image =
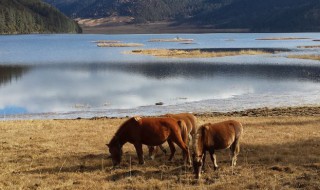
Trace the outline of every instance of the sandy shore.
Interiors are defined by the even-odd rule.
[[[192,168],[183,166],[181,151],[178,147],[174,161],[168,162],[168,155],[158,153],[155,160],[147,160],[147,150],[144,146],[145,165],[139,165],[133,145],[125,144],[123,148],[124,153],[121,167],[114,170],[105,145],[112,137],[118,128],[127,118],[101,118],[62,120],[40,120],[6,121],[0,122],[0,189],[137,189],[318,189],[320,185],[319,171],[320,167],[320,107],[279,108],[271,109],[265,108],[226,113],[207,113],[197,114],[198,124],[233,119],[240,121],[244,127],[244,134],[241,144],[241,151],[233,175],[229,162],[228,150],[216,152],[220,170],[214,171],[210,159],[207,157],[207,169],[200,182],[193,179]]]

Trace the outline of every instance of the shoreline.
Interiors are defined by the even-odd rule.
[[[320,116],[320,105],[311,105],[309,106],[300,106],[278,107],[266,107],[247,109],[242,110],[238,111],[218,112],[213,111],[213,112],[209,111],[203,112],[192,112],[195,116],[206,117],[282,117],[305,116],[311,116],[313,117]],[[86,120],[117,119],[123,119],[131,117],[129,116],[118,117],[116,116],[101,116],[85,117],[63,118],[56,118],[52,117],[46,118],[47,117],[40,118],[28,117],[29,114],[24,114],[20,115],[20,117],[16,115],[11,117],[9,115],[8,119],[0,119],[0,122],[19,121],[28,121],[32,120],[36,121],[55,120],[64,120],[68,121],[77,120]],[[55,114],[51,113],[40,113],[38,114],[33,114],[39,116],[44,115],[49,116]],[[149,117],[158,116],[164,114],[152,115],[143,115],[143,117]]]

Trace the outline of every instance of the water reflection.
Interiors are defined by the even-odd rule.
[[[24,74],[29,71],[29,67],[27,66],[4,66],[0,65],[0,88],[3,84],[4,85],[7,83],[11,83],[12,81],[16,81],[20,79],[23,75]]]
[[[83,111],[87,113],[92,112],[108,112],[114,115],[125,115],[129,112],[133,114],[140,114],[142,109],[150,115],[158,108],[151,108],[155,103],[161,101],[165,103],[164,111],[176,110],[179,106],[180,111],[214,110],[227,111],[232,105],[233,109],[245,108],[254,105],[258,105],[262,102],[268,105],[274,105],[282,101],[289,104],[298,102],[313,103],[318,103],[320,99],[317,95],[320,91],[320,67],[314,67],[263,65],[232,65],[193,63],[152,63],[150,64],[110,64],[106,65],[96,64],[91,64],[79,66],[58,66],[35,67],[25,70],[21,69],[20,75],[10,75],[11,79],[24,74],[23,78],[9,85],[2,86],[0,92],[0,114],[39,113],[77,113]],[[201,101],[206,103],[193,104],[182,109],[182,104]],[[168,105],[178,105],[174,108]],[[132,109],[129,111],[118,109]]]
[[[78,65],[77,67],[69,66],[69,69],[92,72],[113,71],[125,72],[128,74],[136,74],[141,75],[147,78],[162,79],[167,79],[180,77],[185,78],[211,78],[217,76],[223,76],[228,77],[233,76],[237,78],[241,77],[254,78],[263,78],[269,80],[307,80],[316,82],[320,80],[320,66],[314,65],[315,66],[308,65],[304,66],[300,65],[287,65],[265,64],[229,64],[193,62],[159,62],[155,63],[141,63],[119,64],[121,63],[113,64],[88,64]],[[59,66],[55,67],[51,67],[59,70]]]
[[[310,38],[318,38],[319,33],[283,34],[247,34],[178,34],[183,38],[193,38],[196,43],[187,45],[176,43],[148,43],[149,38],[172,38],[177,36],[172,34],[154,35],[20,35],[0,36],[0,42],[5,45],[0,46],[0,65],[9,65],[0,67],[0,119],[3,115],[25,113],[63,113],[68,117],[107,115],[116,116],[135,115],[142,114],[149,115],[174,111],[225,111],[267,106],[292,106],[310,104],[320,104],[320,70],[319,61],[292,59],[287,58],[287,54],[319,54],[318,49],[298,49],[296,46],[319,45]],[[145,44],[144,48],[169,48],[173,49],[198,48],[290,48],[291,52],[272,55],[242,56],[196,59],[180,59],[158,58],[147,56],[122,54],[126,51],[130,51],[134,48],[99,48],[92,42],[98,40],[120,40],[126,43],[132,42]],[[306,40],[274,41],[259,41],[255,38],[279,37],[284,36],[306,37],[311,39]],[[153,106],[158,101],[164,102],[165,106]],[[26,66],[8,66],[17,64]],[[60,114],[56,118],[64,117]],[[226,39],[235,39],[227,42]]]

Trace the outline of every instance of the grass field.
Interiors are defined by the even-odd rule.
[[[155,160],[148,160],[146,146],[144,152],[146,161],[146,165],[139,165],[133,145],[129,144],[124,145],[124,153],[121,168],[113,169],[105,144],[111,139],[118,127],[125,119],[67,120],[48,120],[8,121],[0,122],[0,189],[169,189],[283,189],[320,189],[320,113],[310,116],[258,116],[253,117],[245,116],[224,116],[202,115],[198,116],[199,124],[210,122],[216,122],[229,119],[235,119],[243,123],[244,129],[244,134],[241,145],[241,151],[233,175],[229,162],[229,151],[219,151],[217,155],[219,170],[214,171],[211,161],[207,157],[207,171],[202,176],[201,181],[195,181],[191,168],[183,166],[181,151],[177,148],[177,152],[174,161],[168,162],[166,156],[159,152]]]

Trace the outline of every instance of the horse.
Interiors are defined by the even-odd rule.
[[[243,131],[243,127],[241,123],[237,121],[231,120],[222,122],[213,124],[209,123],[203,125],[199,127],[196,133],[195,138],[193,146],[194,151],[193,155],[193,167],[195,176],[198,180],[201,175],[201,170],[204,169],[206,155],[206,151],[208,151],[214,166],[215,171],[218,167],[216,160],[215,150],[220,150],[230,148],[232,158],[231,163],[232,168],[236,165],[237,157],[240,151],[240,141]]]
[[[181,134],[183,134],[184,138],[187,138],[186,127],[182,127],[185,125],[184,121],[178,120],[172,118],[158,117],[143,118],[137,117],[130,118],[121,125],[107,146],[109,149],[114,167],[120,164],[122,155],[122,146],[128,142],[134,145],[139,160],[139,164],[144,164],[142,144],[150,146],[157,146],[162,144],[166,141],[168,142],[171,152],[169,159],[171,161],[173,157],[175,152],[175,148],[173,143],[177,144],[183,151],[187,156],[186,160],[190,166],[191,163],[188,146],[184,142]]]
[[[188,136],[188,140],[184,141],[189,147],[189,143],[196,131],[197,127],[197,119],[193,114],[189,113],[181,113],[177,114],[168,114],[160,116],[161,117],[168,117],[184,121],[186,124]],[[149,150],[149,156],[152,160],[155,158],[155,154],[158,152],[158,148],[160,148],[166,155],[166,152],[165,148],[161,145],[160,145],[157,147],[148,146]],[[185,155],[184,156],[185,158]]]

